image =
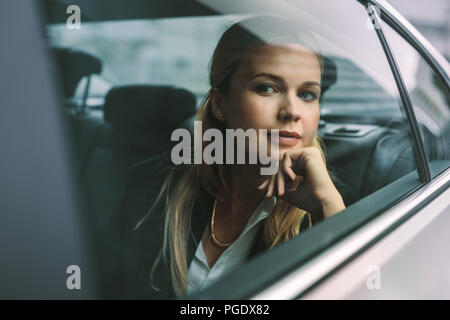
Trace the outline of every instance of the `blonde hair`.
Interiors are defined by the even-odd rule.
[[[176,295],[180,296],[186,294],[188,269],[187,260],[187,247],[193,209],[199,192],[205,190],[215,198],[218,194],[218,190],[223,190],[226,194],[231,195],[227,173],[225,165],[218,164],[208,165],[191,165],[171,190],[174,175],[173,171],[168,175],[154,204],[160,201],[165,193],[166,212],[164,226],[164,235],[163,244],[157,259],[153,265],[150,275],[152,279],[157,266],[163,259],[169,263],[173,289]],[[210,85],[226,95],[231,75],[236,70],[245,54],[249,50],[268,43],[270,39],[262,39],[249,30],[259,30],[267,36],[265,29],[272,31],[271,37],[277,41],[282,37],[285,41],[296,42],[305,45],[304,36],[301,40],[292,35],[291,25],[287,28],[286,20],[273,17],[260,17],[249,19],[231,26],[222,36],[213,54],[210,73]],[[293,237],[299,233],[302,220],[307,217],[309,226],[311,226],[311,218],[307,212],[278,199],[275,207],[264,223],[263,240],[265,247],[269,249]],[[211,89],[202,102],[197,114],[197,118],[202,121],[202,126],[205,131],[210,128],[216,128],[225,133],[224,125],[213,116],[211,109]],[[317,133],[312,142],[320,151],[325,162],[325,158],[321,145],[321,140]],[[153,205],[144,217],[140,220],[135,229],[150,215],[156,205]],[[315,51],[321,65],[322,61],[320,55]],[[154,285],[153,280],[152,285],[155,290],[160,290]],[[207,143],[203,142],[203,149]]]

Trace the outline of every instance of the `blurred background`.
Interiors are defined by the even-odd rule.
[[[211,55],[220,34],[236,20],[232,16],[224,17],[213,16],[199,18],[193,17],[178,19],[167,19],[101,22],[94,22],[84,23],[83,28],[77,32],[67,32],[65,24],[56,24],[47,27],[47,35],[54,46],[76,48],[100,58],[103,62],[102,77],[93,76],[90,90],[89,105],[95,104],[95,97],[104,97],[113,84],[130,83],[170,83],[187,88],[193,92],[200,102],[208,86],[207,78],[208,67],[205,63]],[[386,0],[423,34],[426,39],[449,61],[450,55],[450,0]],[[141,61],[138,63],[121,63],[124,56],[128,57],[132,61]],[[78,89],[73,98],[79,99],[83,93]],[[85,88],[83,80],[77,89]],[[101,98],[97,98],[99,106],[103,102]],[[178,44],[177,48],[172,47],[174,43]],[[196,53],[187,56],[187,52]],[[207,29],[203,28],[204,24],[208,25]],[[202,34],[198,37],[191,36]]]
[[[417,29],[427,38],[435,48],[449,60],[450,56],[450,0],[388,0],[389,3],[396,9]]]

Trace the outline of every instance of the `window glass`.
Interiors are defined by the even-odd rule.
[[[238,71],[249,66],[276,74],[257,86],[234,85],[233,76],[216,87],[224,95],[230,94],[227,90],[243,90],[248,87],[259,102],[247,105],[262,107],[277,101],[273,106],[283,110],[273,114],[270,107],[253,115],[259,121],[271,121],[277,129],[281,118],[284,122],[294,118],[303,135],[288,133],[284,138],[289,142],[312,132],[311,137],[317,133],[326,162],[323,172],[330,175],[333,185],[347,207],[415,171],[416,167],[411,147],[409,126],[403,117],[401,101],[393,76],[380,43],[363,6],[356,1],[207,1],[205,5],[216,14],[209,16],[180,17],[181,12],[166,18],[142,19],[142,13],[131,1],[125,19],[120,19],[106,7],[95,8],[102,12],[106,21],[82,22],[81,30],[71,30],[62,24],[47,25],[47,35],[51,46],[61,54],[58,61],[67,99],[74,101],[76,106],[85,105],[84,112],[71,114],[77,157],[92,224],[95,230],[94,239],[105,298],[173,298],[173,283],[166,280],[175,274],[169,265],[153,267],[155,261],[170,263],[185,261],[183,254],[164,261],[158,254],[163,243],[163,231],[187,220],[180,216],[164,227],[161,219],[168,210],[158,196],[161,190],[178,190],[182,196],[194,192],[211,197],[204,185],[192,185],[198,178],[179,169],[172,178],[174,185],[165,189],[167,170],[159,161],[173,149],[171,135],[177,129],[192,128],[195,114],[204,98],[210,97],[209,74],[214,48],[226,29],[236,22],[264,14],[290,19],[289,32],[301,37],[302,49],[310,61],[299,66],[292,63],[292,43],[284,37],[280,47],[264,45],[242,53],[242,61],[221,72]],[[241,225],[242,234],[211,265],[198,241],[211,230],[216,204],[200,203],[201,197],[173,208],[193,208],[192,224],[178,231],[190,231],[187,245],[181,238],[169,240],[171,245],[185,244],[190,257],[184,274],[176,274],[178,280],[187,277],[192,280],[187,292],[193,294],[207,288],[218,279],[235,270],[250,257],[269,247],[263,234],[268,234],[274,246],[303,232],[329,217],[314,215],[315,208],[300,208],[302,195],[296,194],[288,204],[299,203],[299,208],[311,218],[299,221],[298,217],[280,234],[286,223],[269,219],[275,204],[286,200],[275,198],[252,211],[247,222]],[[293,106],[278,98],[290,96],[290,88],[295,81],[293,100],[312,101],[308,106],[317,106],[316,114],[306,112],[299,116],[281,114]],[[320,77],[319,92],[298,89],[299,74],[311,69]],[[247,29],[254,37],[278,44],[279,38],[270,39],[270,30]],[[126,241],[121,244],[110,225],[111,221],[122,228]],[[149,274],[153,270],[162,288],[159,292],[149,285]],[[258,60],[248,52],[268,55],[268,59]],[[398,191],[403,196],[417,185],[412,185]],[[237,181],[243,184],[247,178],[244,171]],[[202,211],[208,223],[203,225],[199,221]],[[237,124],[246,113],[237,114],[235,118]],[[222,209],[222,218],[217,221],[216,227],[225,222]],[[209,111],[219,122],[222,115]],[[129,17],[133,10],[139,19]],[[263,64],[269,60],[275,63],[270,66]],[[80,8],[89,16],[89,8]],[[381,209],[391,204],[379,203]],[[305,81],[313,87],[315,81]],[[118,275],[118,265],[124,269]],[[264,229],[270,222],[272,229]],[[230,103],[229,111],[236,105]]]
[[[163,19],[86,22],[82,22],[82,28],[78,30],[68,30],[65,24],[52,24],[47,27],[47,34],[52,47],[67,47],[85,52],[99,58],[103,64],[101,78],[95,77],[91,84],[90,97],[104,97],[110,88],[115,85],[147,83],[158,84],[169,84],[187,88],[200,98],[208,88],[208,62],[220,36],[226,28],[235,21],[239,16],[224,16],[173,18]],[[78,86],[77,96],[81,98],[85,82],[85,78]],[[92,103],[99,101],[92,99]]]
[[[383,23],[382,27],[399,67],[413,106],[416,117],[419,123],[425,149],[428,159],[432,163],[437,163],[443,160],[450,160],[450,113],[449,104],[450,98],[449,89],[440,75],[438,75],[418,51],[414,48],[387,24]],[[434,175],[440,172],[435,170]]]
[[[409,128],[401,110],[401,102],[396,84],[382,48],[364,8],[355,3],[326,3],[319,1],[313,3],[302,1],[289,1],[293,5],[292,9],[305,26],[313,31],[318,39],[320,48],[326,57],[331,59],[336,69],[336,80],[324,94],[320,105],[322,124],[319,130],[324,141],[329,163],[347,196],[346,203],[350,204],[374,192],[410,172],[416,168],[410,140],[408,136]],[[327,10],[322,9],[326,6]]]

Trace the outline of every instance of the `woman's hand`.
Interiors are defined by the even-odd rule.
[[[267,177],[263,183],[257,188],[260,190],[266,190],[266,197],[269,198],[275,195],[297,207],[306,211],[312,214],[314,220],[329,217],[345,209],[345,206],[341,196],[334,185],[329,175],[319,149],[316,147],[306,147],[299,150],[288,150],[284,155],[277,174]]]

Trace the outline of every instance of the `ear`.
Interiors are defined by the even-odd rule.
[[[210,96],[211,102],[211,111],[215,118],[219,120],[219,121],[223,121],[225,120],[224,103],[224,95],[217,90],[216,88],[212,88],[211,91],[211,98]]]

